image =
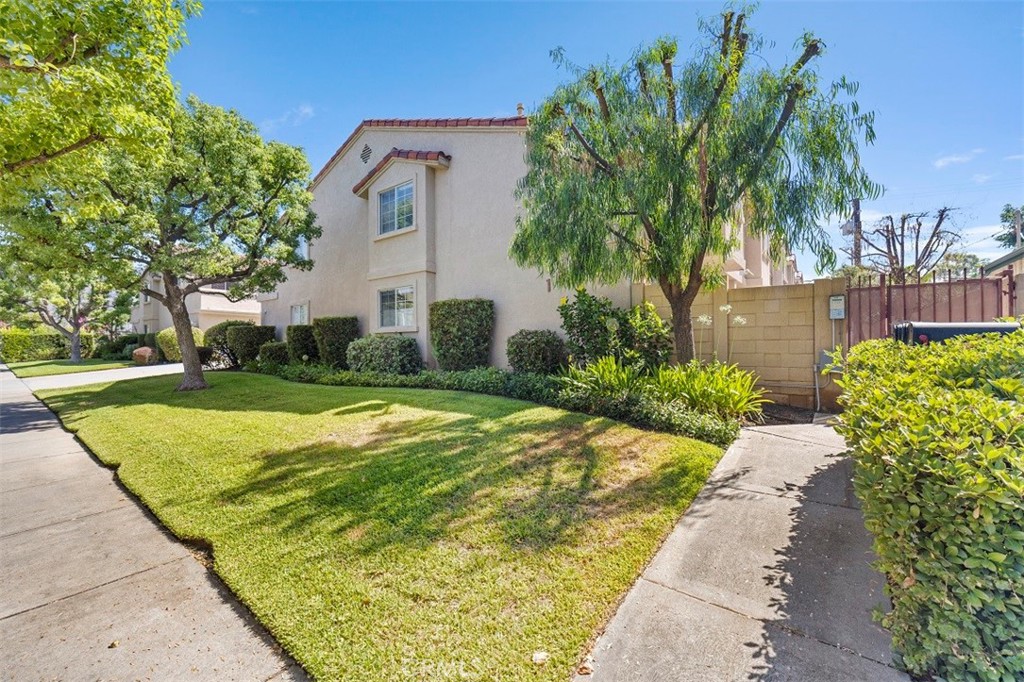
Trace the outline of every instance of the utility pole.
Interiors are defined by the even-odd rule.
[[[854,225],[852,255],[852,265],[859,267],[861,264],[861,255],[862,229],[860,205],[860,198],[852,200],[853,210],[853,221]],[[1020,213],[1018,210],[1018,240],[1019,238],[1019,233]]]

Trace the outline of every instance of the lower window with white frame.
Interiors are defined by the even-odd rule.
[[[415,302],[413,286],[406,286],[379,291],[379,325],[381,329],[392,328],[415,327]]]
[[[308,302],[292,305],[290,309],[291,311],[291,325],[304,325],[309,324],[309,306]]]

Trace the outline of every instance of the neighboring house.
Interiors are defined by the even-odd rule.
[[[1019,275],[1024,274],[1024,247],[1020,247],[984,265],[983,270],[986,276],[992,275],[1012,267],[1013,275]]]
[[[311,271],[292,270],[274,294],[262,295],[263,323],[276,326],[282,338],[288,324],[305,324],[318,316],[355,315],[363,333],[396,333],[417,337],[428,365],[433,365],[427,326],[429,304],[440,299],[479,297],[494,300],[496,315],[491,364],[507,366],[505,348],[508,337],[521,329],[560,329],[559,301],[573,292],[554,287],[549,279],[535,271],[522,269],[509,259],[508,252],[521,207],[513,194],[519,179],[526,174],[525,151],[526,117],[464,119],[366,120],[355,129],[312,181],[313,207],[324,233],[314,244],[300,246],[316,264]],[[725,265],[734,286],[781,283],[799,278],[790,261],[775,269],[765,259],[762,240],[752,240]],[[616,305],[625,307],[642,300],[641,286],[625,281],[618,285],[592,288],[593,293],[609,297]]]
[[[259,324],[261,318],[259,301],[251,298],[235,302],[229,300],[219,292],[227,291],[227,285],[217,284],[201,288],[199,292],[189,295],[186,299],[186,305],[193,325],[204,331],[215,324],[228,320],[246,320]],[[138,333],[158,332],[173,325],[170,313],[164,305],[141,292],[132,309],[130,323],[134,331]],[[160,276],[152,276],[149,288],[162,293],[162,284]]]

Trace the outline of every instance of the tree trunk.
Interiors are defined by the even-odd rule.
[[[208,388],[203,375],[203,371],[198,352],[192,333],[192,326],[183,296],[170,283],[169,278],[165,277],[165,283],[167,284],[166,303],[172,318],[184,368],[182,380],[176,390],[183,391],[202,390]]]
[[[82,361],[81,352],[81,329],[76,327],[71,333],[70,338],[70,361],[73,363],[78,363]]]
[[[669,303],[672,315],[672,325],[675,348],[676,359],[679,364],[687,363],[695,358],[691,313],[692,305],[696,294],[688,295],[686,291],[678,287],[674,287],[672,293],[664,292]]]

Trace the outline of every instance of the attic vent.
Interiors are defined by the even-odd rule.
[[[364,145],[364,146],[360,154],[360,158],[362,159],[363,163],[367,163],[372,153],[371,149],[368,145]]]

